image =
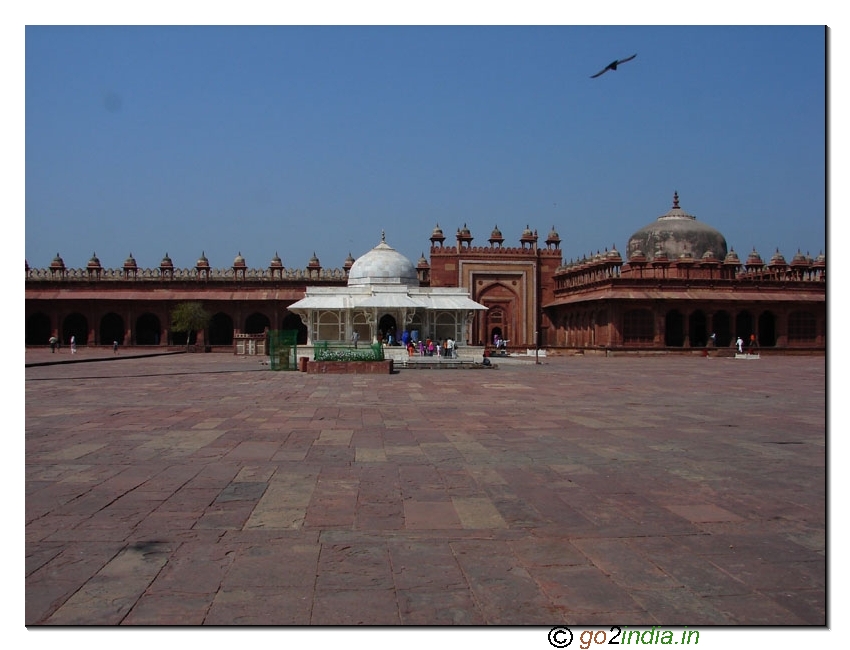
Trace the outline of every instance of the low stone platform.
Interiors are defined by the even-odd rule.
[[[401,369],[433,369],[437,370],[448,369],[473,369],[483,367],[482,364],[471,360],[457,359],[414,356],[395,363],[395,367]]]
[[[311,374],[391,374],[393,371],[394,363],[392,359],[380,361],[316,361],[308,360],[306,363],[306,373]]]

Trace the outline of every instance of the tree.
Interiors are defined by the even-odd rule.
[[[171,329],[174,331],[187,333],[187,352],[191,338],[191,333],[206,328],[211,318],[210,314],[203,309],[201,303],[197,302],[185,302],[177,305],[171,313]]]

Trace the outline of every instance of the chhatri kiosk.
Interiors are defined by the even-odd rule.
[[[468,291],[462,287],[421,287],[416,270],[412,262],[387,244],[382,231],[381,243],[354,262],[350,269],[346,287],[307,287],[305,297],[289,306],[288,311],[298,314],[308,329],[308,346],[320,341],[337,342],[351,342],[356,331],[360,341],[366,343],[389,340],[400,341],[405,330],[412,339],[441,341],[450,338],[459,343],[458,356],[467,356],[463,350],[469,343],[469,330],[474,312],[488,308],[470,299]],[[478,346],[469,353],[481,353]]]

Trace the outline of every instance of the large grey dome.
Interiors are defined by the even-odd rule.
[[[411,261],[387,244],[382,232],[382,239],[379,245],[356,260],[349,270],[348,286],[373,285],[377,284],[404,285],[420,286],[415,267]]]
[[[707,251],[711,251],[717,259],[723,259],[727,253],[727,243],[724,236],[714,228],[698,221],[693,215],[688,214],[680,208],[678,194],[674,193],[673,207],[670,211],[661,216],[657,220],[635,232],[628,241],[628,257],[637,251],[643,252],[648,259],[652,260],[658,252],[664,252],[671,261],[677,260],[683,253],[689,253],[694,259],[701,259]]]

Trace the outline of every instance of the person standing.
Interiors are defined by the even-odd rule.
[[[70,349],[72,354],[76,354],[76,342],[75,337],[73,334],[70,339]]]
[[[118,355],[118,342],[119,341],[115,340],[113,342],[113,350],[114,354]]]
[[[49,343],[51,350],[52,353],[55,353],[56,349],[56,345],[58,340],[55,336],[51,336],[49,339]]]
[[[356,349],[358,348],[359,334],[356,330],[353,333],[352,338],[355,350]]]
[[[739,336],[736,341],[736,345],[738,353],[743,353],[743,339]]]

